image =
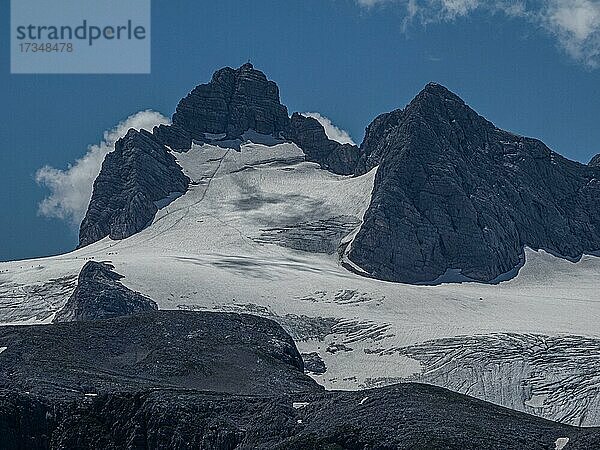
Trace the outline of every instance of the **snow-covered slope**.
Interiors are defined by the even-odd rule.
[[[74,289],[78,272],[87,260],[110,261],[126,286],[153,298],[161,309],[185,309],[243,311],[271,317],[288,329],[303,353],[317,353],[327,366],[326,373],[313,377],[328,388],[351,389],[382,385],[408,379],[430,382],[527,412],[573,424],[600,425],[600,350],[600,280],[600,259],[586,255],[577,264],[527,249],[525,265],[515,279],[495,285],[471,283],[422,286],[389,283],[363,277],[345,269],[339,261],[357,229],[370,200],[376,169],[357,178],[334,175],[306,161],[303,152],[294,145],[252,135],[253,142],[245,142],[238,151],[236,142],[194,145],[189,152],[177,154],[178,161],[192,181],[187,193],[162,206],[150,227],[123,241],[104,240],[67,254],[50,258],[0,263],[0,321],[4,323],[48,323]]]

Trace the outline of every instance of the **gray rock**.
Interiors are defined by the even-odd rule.
[[[306,391],[321,391],[320,387],[304,373],[303,361],[291,337],[275,321],[245,314],[208,312],[172,311],[153,311],[103,320],[58,323],[40,326],[14,326],[0,327],[0,347],[8,347],[0,355],[0,389],[25,391],[48,398],[81,399],[87,394],[98,394],[114,392],[133,392],[144,389],[173,388],[195,389],[251,395],[268,395]],[[96,286],[100,294],[104,287]]]
[[[142,295],[123,286],[119,281],[123,277],[112,270],[114,267],[108,264],[89,261],[84,266],[79,274],[77,286],[64,307],[56,314],[54,322],[66,322],[103,319],[140,313],[159,309],[154,301]]]
[[[592,158],[588,164],[589,166],[593,166],[595,167],[600,166],[600,154],[597,154]]]
[[[79,247],[85,246],[108,236],[112,239],[124,239],[140,231],[148,225],[154,217],[158,209],[156,202],[167,198],[174,193],[181,193],[186,191],[190,181],[167,148],[156,140],[151,133],[144,130],[138,131],[132,129],[115,144],[115,150],[107,155],[103,163],[101,171],[94,183],[93,192],[87,212],[80,227]]]
[[[323,374],[328,370],[324,362],[320,356],[317,352],[312,352],[310,353],[303,353],[302,355],[304,362],[306,372],[321,375],[319,374]]]
[[[189,132],[175,125],[166,125],[162,124],[153,128],[153,135],[159,142],[175,151],[181,151],[190,150],[192,143],[192,139]]]
[[[242,133],[250,129],[265,134],[276,135],[287,127],[289,119],[286,107],[280,103],[278,87],[273,81],[269,81],[263,73],[253,68],[248,62],[237,69],[226,67],[215,72],[210,82],[198,86],[180,101],[173,116],[173,126],[183,129],[195,140],[204,141],[205,133],[216,134],[225,134],[231,138],[239,137]]]
[[[371,202],[349,254],[351,260],[374,277],[385,280],[414,283],[434,281],[449,271],[455,271],[472,280],[489,282],[518,268],[523,259],[525,245],[573,260],[585,253],[600,250],[600,169],[568,160],[547,148],[542,142],[500,130],[469,108],[459,97],[438,84],[429,84],[405,109],[379,116],[369,127],[361,149],[364,153],[362,172],[379,163]]]
[[[349,144],[342,144],[328,138],[323,127],[316,119],[309,117],[305,117],[298,113],[294,113],[291,118],[289,127],[283,134],[286,138],[290,140],[300,147],[304,152],[308,161],[319,163],[321,167],[334,173],[344,175],[354,174],[360,158],[360,151],[357,146]]]
[[[532,450],[554,450],[557,439],[569,438],[565,450],[586,450],[600,446],[600,431],[596,428],[575,428],[531,416],[432,386],[416,384],[403,384],[360,392],[342,391],[309,393],[290,395],[248,396],[175,389],[142,390],[137,392],[116,392],[69,403],[53,401],[16,391],[0,391],[0,447],[7,450],[18,449],[207,449],[221,450],[244,449],[321,449],[360,450],[365,449]],[[294,407],[293,402],[303,402],[303,407]]]

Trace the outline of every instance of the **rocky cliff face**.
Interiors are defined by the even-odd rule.
[[[189,185],[189,178],[183,174],[175,159],[165,146],[158,142],[151,133],[144,130],[138,131],[132,129],[116,143],[115,150],[107,155],[103,163],[101,171],[94,183],[93,192],[87,212],[80,227],[79,248],[108,236],[112,239],[123,239],[141,231],[154,217],[158,209],[156,202],[169,197],[172,193],[184,193]]]
[[[360,151],[357,146],[349,144],[344,144],[328,139],[324,129],[320,123],[315,119],[310,117],[304,117],[298,113],[294,113],[291,118],[289,127],[284,133],[285,137],[299,146],[305,152],[307,161],[317,162],[325,169],[337,174],[346,175],[354,174],[355,170],[360,158]]]
[[[278,86],[273,82],[267,79],[264,73],[253,68],[248,62],[237,69],[226,67],[215,72],[210,82],[196,87],[179,103],[173,116],[172,130],[167,131],[167,127],[163,126],[158,135],[163,142],[175,149],[188,149],[189,138],[199,141],[208,139],[207,135],[225,135],[231,138],[236,138],[246,131],[251,129],[259,133],[275,135],[286,129],[289,121],[287,108],[280,103]]]
[[[123,286],[119,281],[123,277],[112,270],[113,266],[108,264],[89,261],[84,266],[79,274],[77,286],[64,307],[56,314],[54,322],[65,322],[104,319],[135,314],[146,311],[158,310],[156,303],[152,300]]]
[[[517,267],[522,259],[524,245],[575,260],[584,253],[600,250],[600,169],[568,160],[550,150],[540,141],[515,135],[499,129],[473,111],[458,97],[440,85],[430,83],[405,109],[380,116],[370,126],[362,146],[364,171],[379,163],[371,204],[365,215],[363,226],[352,244],[349,256],[352,261],[374,277],[386,280],[412,283],[431,282],[446,274],[459,272],[470,279],[489,282]]]

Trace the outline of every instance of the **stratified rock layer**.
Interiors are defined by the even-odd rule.
[[[155,302],[144,296],[123,286],[119,281],[123,277],[112,270],[113,266],[108,264],[89,261],[84,266],[79,274],[77,286],[64,307],[56,314],[54,322],[65,322],[104,319],[135,314],[140,312],[157,310],[158,308]]]
[[[171,153],[148,132],[144,130],[138,131],[132,129],[115,144],[115,150],[106,156],[99,174],[94,183],[92,197],[85,217],[80,227],[79,248],[109,236],[112,239],[123,239],[140,231],[150,223],[158,210],[157,201],[167,198],[172,194],[185,192],[189,184],[189,178],[183,174],[182,170]]]
[[[253,68],[248,62],[237,69],[226,67],[214,73],[211,82],[199,85],[180,101],[173,117],[173,125],[188,132],[193,139],[202,141],[206,138],[205,133],[216,134],[225,134],[229,137],[238,137],[244,132],[251,129],[259,133],[275,135],[284,130],[287,126],[289,119],[286,107],[280,103],[278,86],[273,82],[267,79],[264,73]]]
[[[363,145],[362,172],[379,163],[371,204],[349,253],[349,259],[375,278],[401,282],[432,282],[450,271],[478,281],[491,281],[517,267],[522,259],[525,246],[573,259],[600,249],[600,169],[568,160],[549,149],[540,141],[515,135],[499,129],[473,111],[458,97],[440,85],[430,84],[404,109],[380,116],[369,126]]]
[[[176,151],[181,151],[190,150],[192,143],[192,139],[190,133],[184,129],[175,125],[166,125],[162,124],[153,128],[153,134],[156,139],[163,144]]]

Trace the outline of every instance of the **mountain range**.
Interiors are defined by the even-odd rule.
[[[0,343],[0,446],[8,448],[557,448],[592,448],[600,443],[600,355],[598,278],[600,241],[600,167],[597,156],[587,165],[565,159],[537,140],[498,129],[445,87],[430,82],[406,107],[379,115],[367,127],[360,146],[330,139],[320,121],[282,106],[277,85],[249,63],[235,69],[224,67],[180,101],[170,123],[150,130],[129,130],[102,163],[74,251],[53,257],[0,263]]]

